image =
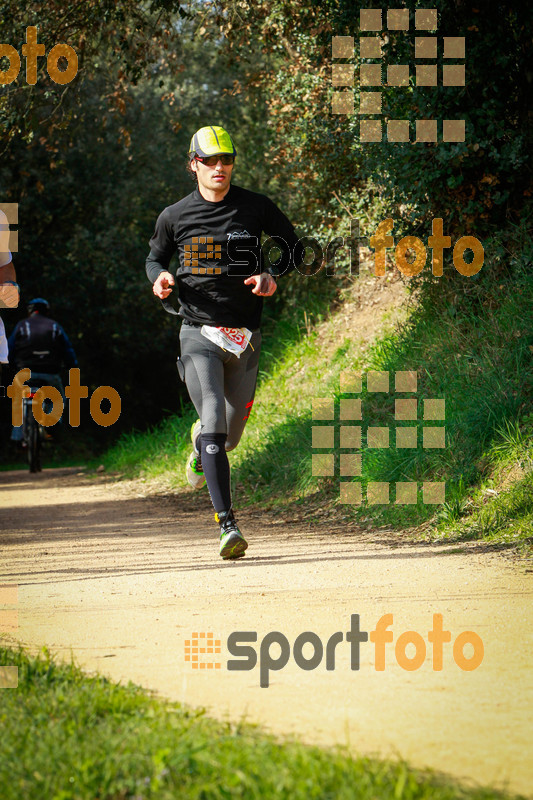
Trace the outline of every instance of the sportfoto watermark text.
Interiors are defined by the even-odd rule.
[[[90,399],[90,413],[94,421],[102,427],[108,427],[112,425],[119,419],[121,411],[121,398],[117,390],[110,386],[99,386],[93,392]],[[38,424],[47,427],[55,425],[61,419],[64,409],[63,399],[58,389],[51,386],[45,385],[38,389],[33,396],[32,410],[34,417]],[[18,426],[23,424],[23,399],[31,397],[31,390],[30,385],[26,385],[25,381],[31,382],[31,369],[25,368],[18,371],[13,380],[12,384],[7,387],[7,396],[12,400],[12,426]],[[80,384],[80,370],[72,367],[69,371],[69,379],[70,383],[65,386],[65,394],[69,401],[69,425],[77,428],[80,424],[80,400],[88,397],[89,391],[87,386]],[[104,413],[101,408],[101,404],[104,399],[109,403],[109,410]],[[51,411],[44,411],[43,406],[44,401],[49,401],[52,405]]]
[[[388,218],[379,223],[374,233],[368,237],[368,245],[374,252],[374,275],[385,276],[387,251],[391,249],[392,260],[400,272],[407,277],[418,275],[424,268],[428,260],[428,250],[422,239],[411,235],[402,237],[396,243],[393,235],[394,219]],[[454,267],[463,276],[470,277],[478,273],[484,264],[484,247],[478,238],[468,235],[460,237],[453,244],[450,236],[444,234],[443,218],[433,218],[431,232],[427,239],[427,245],[431,251],[431,272],[436,277],[442,277],[446,252],[450,250]],[[335,258],[341,248],[346,248],[349,256],[349,274],[359,275],[360,249],[364,244],[364,237],[360,237],[360,222],[354,217],[350,221],[350,234],[346,237],[336,237],[323,245],[314,237],[302,236],[297,243],[305,249],[304,262],[295,268],[305,276],[315,275],[325,266],[327,275],[335,275]],[[250,276],[258,265],[239,260],[239,255],[253,253],[249,246],[257,247],[257,238],[251,237],[246,240],[239,241],[227,250],[232,276]],[[280,244],[294,256],[294,252],[282,237],[271,236],[262,245],[262,251],[275,267],[280,255],[271,255],[281,249]],[[468,262],[464,256],[468,250],[472,255]]]
[[[56,84],[64,85],[71,82],[78,72],[78,58],[76,52],[71,46],[64,43],[60,43],[52,47],[47,56],[47,73]],[[34,86],[37,82],[37,58],[46,54],[45,45],[37,41],[37,26],[27,26],[26,31],[26,42],[22,47],[22,54],[26,59],[26,82]],[[21,66],[21,59],[18,52],[11,44],[0,44],[0,64],[3,58],[7,58],[9,63],[8,69],[0,70],[0,85],[7,85],[13,83],[18,77]],[[61,71],[58,66],[60,58],[66,59],[67,67]]]
[[[481,637],[473,631],[463,631],[452,639],[452,632],[444,628],[442,613],[434,613],[432,629],[427,633],[427,642],[423,635],[413,630],[404,631],[395,638],[393,630],[393,613],[382,615],[372,632],[361,630],[359,614],[351,614],[351,629],[345,633],[338,631],[332,634],[324,645],[321,638],[314,631],[304,631],[296,637],[292,646],[292,656],[297,666],[304,671],[313,671],[325,660],[326,671],[336,670],[336,648],[345,640],[350,646],[350,670],[359,671],[361,661],[360,654],[361,644],[370,642],[374,651],[374,670],[383,672],[393,661],[405,671],[415,671],[421,668],[426,660],[426,654],[430,651],[433,671],[441,671],[452,660],[459,669],[466,672],[473,671],[481,665],[484,655],[484,646]],[[252,644],[258,642],[257,631],[234,631],[229,635],[226,643],[229,654],[236,657],[227,661],[227,671],[253,671],[259,664],[259,681],[261,689],[270,686],[270,674],[283,669],[288,663],[291,656],[291,645],[288,638],[279,631],[268,632],[260,641],[258,651]],[[213,633],[195,633],[192,640],[185,641],[185,660],[195,667],[220,669],[221,663],[210,658],[207,663],[201,654],[221,653],[220,640],[213,640]]]

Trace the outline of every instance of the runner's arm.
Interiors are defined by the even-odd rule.
[[[3,283],[7,281],[11,281],[16,282],[16,275],[14,266],[12,261],[9,262],[0,267],[0,283]],[[0,259],[3,254],[0,253]]]
[[[281,252],[280,259],[274,264],[267,265],[267,271],[276,278],[281,275],[285,275],[303,262],[305,253],[305,249],[300,242],[293,226],[285,215],[269,198],[265,197],[264,217],[262,223],[262,227],[266,235],[273,238]]]
[[[0,211],[0,284],[9,283],[16,283],[16,274],[12,259],[11,253],[7,248],[9,244],[9,228],[5,214]],[[19,291],[18,286],[6,286],[2,293],[3,294],[0,305],[3,307],[16,308],[18,304]]]
[[[153,285],[162,273],[167,273],[173,280],[168,282],[173,284],[174,280],[169,270],[170,261],[176,251],[176,247],[173,230],[171,225],[168,221],[166,208],[158,217],[153,235],[149,241],[150,251],[145,263],[146,273],[148,278]]]
[[[12,256],[9,247],[9,227],[6,215],[0,208],[0,283],[7,281],[12,281],[16,282],[16,275],[14,266],[12,262]]]

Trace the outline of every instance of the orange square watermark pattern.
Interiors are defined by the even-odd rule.
[[[386,132],[385,141],[392,143],[439,143],[439,121],[432,119],[415,119],[414,136],[411,140],[411,124],[409,120],[381,119],[382,107],[381,86],[404,87],[410,84],[420,87],[464,87],[466,83],[465,61],[465,37],[437,37],[438,15],[436,8],[418,9],[414,13],[407,9],[388,9],[385,15],[381,9],[360,9],[359,76],[353,63],[349,63],[356,55],[355,36],[332,36],[332,58],[342,63],[332,63],[332,87],[343,87],[342,91],[333,91],[331,110],[334,115],[350,115],[355,113],[355,93],[351,88],[358,76],[360,91],[359,95],[360,139],[362,143],[381,142]],[[406,35],[414,23],[414,54],[415,64],[392,64],[383,69],[383,49],[392,31]],[[450,143],[466,141],[465,119],[442,119],[441,141]],[[439,50],[444,61],[454,61],[439,66],[437,62]]]
[[[18,604],[18,584],[0,584],[0,636],[5,633],[9,634],[15,632],[18,628],[18,611],[16,607]],[[0,665],[0,689],[18,688],[18,667],[9,665]]]
[[[193,632],[190,639],[185,640],[184,649],[184,661],[190,662],[192,669],[209,670],[216,670],[221,669],[221,661],[214,660],[213,656],[221,654],[221,640],[214,638],[213,632]]]
[[[425,481],[421,483],[405,480],[393,483],[387,481],[367,482],[365,499],[361,477],[363,473],[364,455],[362,448],[366,438],[366,450],[378,448],[415,449],[444,449],[446,432],[444,423],[445,415],[445,398],[429,398],[423,400],[422,426],[418,424],[419,401],[416,397],[418,382],[417,372],[408,370],[391,373],[387,371],[370,371],[364,375],[343,371],[340,375],[340,391],[344,394],[360,394],[365,380],[367,393],[390,394],[393,383],[395,393],[412,395],[410,397],[394,397],[394,421],[402,424],[393,426],[365,424],[363,399],[343,397],[336,403],[334,398],[312,398],[312,475],[316,477],[334,477],[337,473],[342,480],[339,484],[340,502],[344,504],[360,505],[366,500],[369,505],[402,504],[417,504],[419,496],[424,504],[441,504],[445,502],[445,481]],[[331,452],[315,452],[327,449]],[[353,420],[355,424],[346,424]]]
[[[191,244],[184,244],[184,266],[192,268],[192,274],[203,275],[216,275],[221,274],[221,267],[199,267],[199,259],[221,259],[221,244],[215,244],[213,238],[209,236],[197,236],[192,238]]]

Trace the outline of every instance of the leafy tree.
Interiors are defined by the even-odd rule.
[[[115,435],[121,427],[144,427],[160,418],[162,410],[175,411],[185,390],[176,375],[177,321],[165,313],[151,292],[143,267],[156,218],[162,209],[190,192],[194,186],[184,168],[191,132],[207,123],[223,124],[233,132],[239,148],[236,181],[261,191],[266,181],[264,166],[265,136],[260,131],[263,111],[259,104],[243,101],[239,68],[218,58],[218,43],[208,47],[197,31],[206,15],[201,5],[169,17],[168,28],[161,29],[164,17],[179,5],[166,3],[170,10],[160,10],[160,39],[154,41],[154,4],[141,32],[138,10],[133,9],[123,26],[146,44],[145,61],[133,59],[131,49],[116,45],[112,33],[118,31],[116,6],[85,9],[86,41],[84,68],[49,119],[48,92],[55,91],[40,74],[38,84],[28,88],[29,109],[17,104],[27,87],[14,88],[3,108],[14,106],[20,135],[4,137],[5,152],[0,165],[1,199],[19,203],[20,250],[15,259],[22,290],[21,317],[28,298],[37,294],[46,296],[52,304],[52,312],[73,339],[81,364],[82,380],[91,390],[100,384],[114,386],[124,399],[121,422],[108,431],[94,429],[94,435]],[[108,35],[90,26],[99,20],[109,23]],[[52,30],[57,8],[51,4],[49,26]],[[17,315],[10,315],[6,323],[14,324]],[[57,33],[68,40],[64,28]]]
[[[79,52],[79,75],[63,87],[50,80],[41,57],[36,85],[26,84],[24,66],[15,82],[0,88],[0,200],[19,203],[20,252],[15,257],[24,300],[37,293],[49,297],[56,315],[74,339],[82,365],[82,379],[92,387],[103,383],[117,387],[124,400],[121,425],[142,427],[159,418],[162,409],[175,410],[184,389],[175,376],[176,324],[152,296],[142,268],[157,213],[193,189],[183,165],[191,133],[203,124],[221,124],[230,130],[237,143],[236,183],[272,195],[303,234],[320,236],[322,241],[346,234],[349,214],[367,223],[391,214],[397,222],[394,232],[429,232],[431,217],[442,216],[449,235],[471,233],[498,247],[497,232],[505,220],[518,221],[531,195],[531,12],[526,0],[481,6],[467,0],[435,0],[439,15],[438,36],[466,37],[466,87],[417,87],[413,76],[405,88],[382,87],[384,120],[415,118],[466,118],[466,142],[430,144],[360,143],[358,116],[332,115],[331,44],[333,35],[359,36],[359,10],[370,5],[362,0],[301,0],[297,7],[282,0],[200,0],[183,5],[173,0],[84,0],[66,8],[56,0],[24,4],[6,0],[0,20],[0,39],[21,51],[27,26],[35,24],[46,51],[59,42],[67,42]],[[295,273],[269,308],[299,313],[316,301],[327,307],[335,291],[324,271],[309,280]],[[388,31],[383,44],[383,65],[409,62],[414,77],[413,24],[408,35]],[[446,291],[481,302],[505,268],[503,257],[497,270],[474,281],[447,280]],[[426,5],[410,0],[404,4],[413,19],[415,9]],[[434,287],[430,279],[422,288],[431,298]],[[355,75],[361,63],[356,46]],[[360,100],[355,80],[355,108]]]

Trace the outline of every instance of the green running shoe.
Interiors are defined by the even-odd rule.
[[[199,457],[200,453],[196,445],[196,441],[201,432],[201,423],[199,419],[192,424],[191,430],[191,440],[195,454]]]
[[[243,557],[248,546],[248,544],[242,535],[236,524],[232,509],[227,512],[215,513],[215,519],[220,525],[220,554],[223,559],[237,559]]]
[[[189,483],[194,489],[199,489],[203,487],[206,482],[204,473],[201,467],[201,463],[199,458],[193,451],[189,456],[186,466],[186,476]]]
[[[191,439],[193,446],[193,451],[189,456],[186,466],[186,476],[189,483],[194,489],[200,489],[205,485],[206,481],[201,462],[201,457],[196,445],[197,438],[201,431],[201,424],[199,419],[193,425],[191,429]]]

